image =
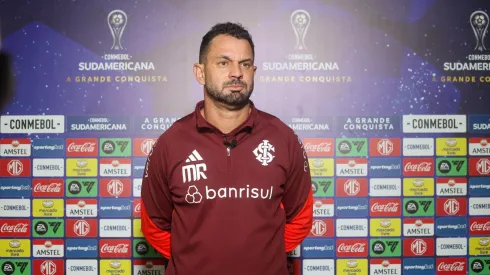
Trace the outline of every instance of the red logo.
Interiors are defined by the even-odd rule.
[[[370,202],[370,216],[377,217],[396,216],[400,216],[401,214],[401,199],[397,198],[382,198],[378,199],[371,199]]]
[[[32,196],[35,197],[63,197],[64,195],[64,183],[63,179],[59,178],[45,179],[38,179],[36,178],[32,180]]]
[[[98,230],[97,219],[67,219],[66,222],[66,236],[69,237],[98,237]]]
[[[336,244],[337,250],[337,254],[336,252],[337,257],[367,257],[368,253],[368,241],[365,239],[337,239]]]
[[[371,138],[369,142],[369,149],[370,147],[369,154],[371,156],[400,156],[401,154],[401,142],[400,138]]]
[[[336,178],[336,196],[347,197],[361,197],[368,196],[368,180],[365,178]]]
[[[95,138],[68,138],[66,141],[66,156],[71,157],[78,157],[97,156],[98,152],[98,140]]]
[[[404,158],[403,161],[403,176],[433,176],[434,174],[434,160],[431,158]]]
[[[486,158],[469,158],[469,175],[472,176],[490,176],[490,159]]]
[[[438,275],[442,274],[453,275],[463,275],[467,274],[467,259],[465,258],[437,258],[436,261],[436,274]]]
[[[403,241],[403,256],[434,256],[434,239],[430,238],[405,238]]]
[[[314,219],[313,222],[312,227],[308,235],[310,237],[333,237],[334,235],[334,219],[329,219],[325,218],[327,219]]]
[[[437,198],[436,203],[436,215],[439,216],[466,216],[467,214],[467,199],[465,198]]]
[[[3,220],[0,220],[0,236],[5,237],[30,237],[31,232],[30,227],[31,229],[31,221],[27,219],[7,219]]]
[[[490,235],[490,220],[487,218],[476,218],[470,217],[469,219],[470,231],[470,235]]]
[[[302,142],[303,145],[308,157],[321,157],[334,156],[334,140],[330,138],[305,138]]]
[[[157,140],[157,138],[135,138],[134,140],[133,155],[141,157],[148,156],[153,147]]]
[[[22,158],[24,159],[0,159],[0,176],[5,177],[27,177],[31,176],[31,160],[27,158]]]
[[[118,257],[127,258],[131,257],[131,240],[115,239],[103,239],[99,241],[100,253],[100,257],[103,258],[109,258]]]
[[[134,201],[133,206],[133,216],[136,217],[141,217],[141,199],[139,198],[132,200]]]
[[[64,266],[64,262],[62,259],[50,260],[44,260],[40,259],[40,260],[35,259],[34,261],[33,259],[33,274],[36,275],[60,275],[65,274]]]
[[[131,195],[131,191],[130,189],[131,183],[130,179],[100,179],[100,196],[103,197],[130,197]]]

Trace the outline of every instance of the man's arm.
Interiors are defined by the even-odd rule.
[[[304,239],[310,231],[312,226],[313,212],[312,184],[308,162],[308,158],[301,142],[297,136],[294,134],[290,135],[289,142],[290,169],[289,174],[285,187],[285,190],[282,202],[282,205],[286,213],[286,224],[284,237],[286,252],[294,250]]]
[[[165,168],[166,168],[166,146],[160,137],[150,152],[146,164],[142,183],[141,198],[141,220],[142,232],[149,244],[162,254],[165,258],[170,259],[171,222],[172,218],[173,206],[167,180]]]

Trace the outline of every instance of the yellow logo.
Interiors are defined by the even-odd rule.
[[[436,138],[436,155],[439,156],[466,156],[467,154],[467,142],[466,138]]]
[[[109,260],[100,260],[100,274],[112,275],[117,274],[131,274],[132,269],[131,264],[131,260],[113,259]]]
[[[434,178],[404,178],[403,181],[403,195],[406,196],[434,196],[435,184]]]
[[[144,237],[144,236],[141,229],[141,219],[134,219],[133,222],[133,237]]]
[[[67,162],[66,169],[66,176],[69,177],[94,177],[98,176],[98,166],[97,159],[81,158],[69,158],[65,161]]]
[[[31,255],[31,244],[29,239],[0,239],[0,257],[30,257]]]
[[[368,260],[366,259],[338,259],[337,262],[337,275],[368,275]]]
[[[469,238],[469,254],[472,255],[490,255],[490,237],[472,237],[474,238]]]
[[[309,161],[310,175],[313,177],[329,177],[334,176],[334,159],[330,158],[311,158],[307,161]]]
[[[375,219],[371,219],[370,222],[370,236],[375,237],[400,237],[401,235],[401,219],[397,218],[377,218]]]
[[[64,217],[64,200],[62,199],[33,199],[33,217]]]

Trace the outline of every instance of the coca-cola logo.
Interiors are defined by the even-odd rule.
[[[41,183],[37,183],[34,188],[34,192],[38,192],[47,193],[45,192],[53,193],[57,193],[61,192],[61,183],[52,183],[48,185],[43,184]]]
[[[330,152],[332,147],[332,143],[328,142],[324,142],[317,144],[313,144],[309,142],[308,142],[304,144],[304,149],[309,152]]]
[[[470,229],[472,231],[490,231],[490,221],[487,222],[483,224],[484,223],[479,223],[475,221],[475,222],[472,223]]]
[[[441,262],[438,266],[437,270],[440,271],[448,271],[446,272],[452,271],[450,272],[459,271],[465,271],[465,263],[463,262],[455,262],[446,264],[445,262]]]
[[[15,225],[10,225],[6,223],[1,226],[0,231],[2,233],[27,233],[28,228],[28,224],[26,223],[19,223]]]
[[[104,244],[101,248],[101,253],[107,253],[116,254],[123,253],[121,254],[128,253],[129,249],[129,245],[127,244],[120,244],[114,245]]]
[[[377,202],[372,205],[371,210],[373,212],[385,212],[394,213],[398,212],[399,204],[400,203],[390,202],[386,204],[380,204]]]
[[[417,163],[407,162],[405,165],[404,169],[405,171],[416,172],[430,172],[432,169],[432,163],[430,162],[425,162]]]
[[[340,253],[363,253],[365,250],[366,245],[365,243],[361,243],[349,244],[350,245],[343,243],[338,246],[337,251]]]
[[[95,152],[95,145],[97,145],[93,142],[86,142],[83,144],[77,144],[74,142],[73,142],[68,145],[67,150],[68,152],[73,153],[71,152],[90,153]]]

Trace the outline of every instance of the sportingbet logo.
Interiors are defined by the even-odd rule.
[[[206,164],[204,163],[197,163],[195,162],[203,161],[203,159],[199,153],[195,149],[188,157],[185,162],[188,163],[195,163],[197,164],[192,164],[186,165],[182,167],[182,171],[183,183],[201,180],[202,179],[207,179],[206,175],[204,173],[207,169]],[[190,190],[191,191],[189,186],[189,189],[188,194]]]
[[[248,185],[244,188],[232,188],[234,187],[214,189],[207,186],[205,186],[205,192],[204,190],[205,199],[209,200],[218,199],[243,199],[272,199],[273,187],[271,185],[270,189],[258,188],[252,188]],[[188,189],[185,199],[190,204],[198,204],[202,202],[203,196],[199,190],[195,185],[190,185]]]

